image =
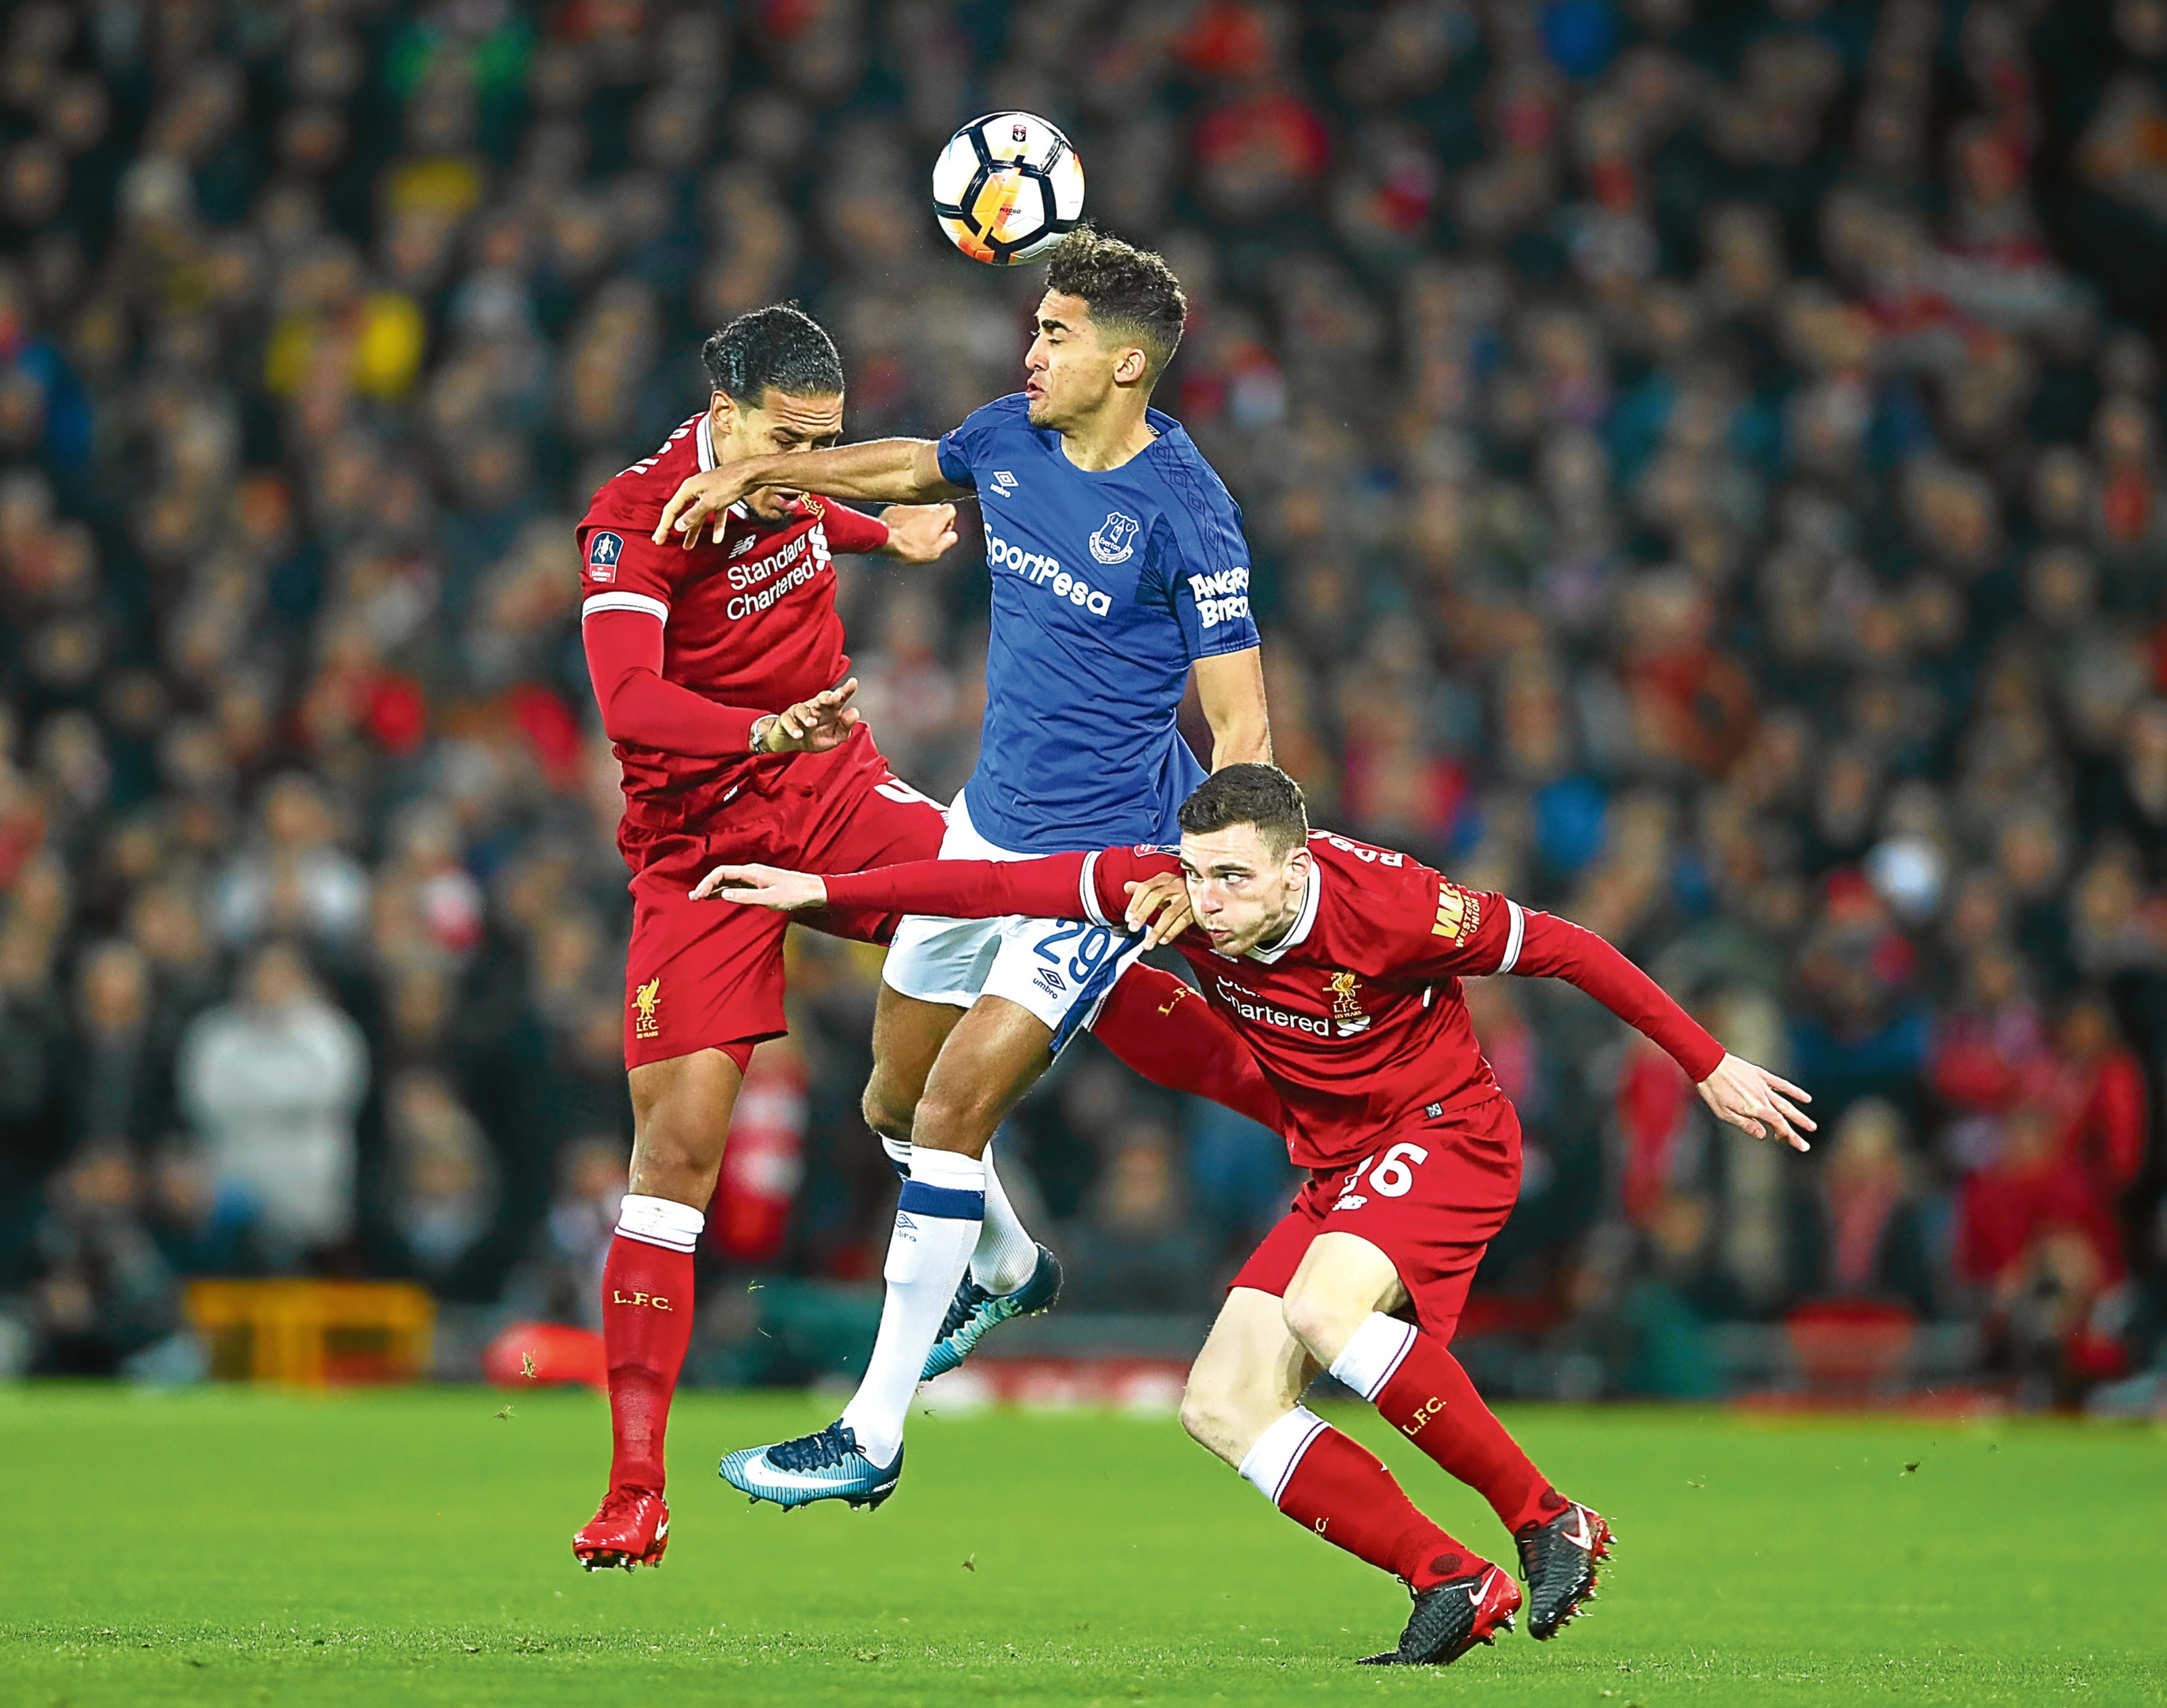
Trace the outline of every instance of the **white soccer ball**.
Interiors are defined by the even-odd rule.
[[[1001,112],[979,118],[956,131],[935,160],[932,175],[932,198],[937,222],[947,239],[970,258],[992,265],[1016,265],[1040,256],[1075,227],[1085,198],[1084,172],[1073,147],[1061,130],[1042,118],[1020,112]]]

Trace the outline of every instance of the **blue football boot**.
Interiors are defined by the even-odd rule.
[[[854,1431],[839,1420],[816,1434],[770,1446],[735,1451],[721,1460],[718,1475],[756,1502],[765,1499],[788,1510],[823,1499],[840,1499],[854,1508],[876,1509],[895,1491],[903,1457],[900,1446],[891,1465],[875,1467],[858,1445]]]
[[[1041,1245],[1037,1247],[1037,1261],[1031,1276],[1016,1289],[1004,1294],[991,1294],[972,1278],[967,1268],[925,1364],[920,1380],[929,1380],[959,1367],[988,1330],[1005,1321],[1043,1313],[1056,1303],[1062,1283],[1062,1268],[1053,1253]]]

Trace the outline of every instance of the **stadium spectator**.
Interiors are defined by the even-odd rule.
[[[356,1192],[355,1116],[364,1094],[368,1066],[366,1044],[352,1020],[326,998],[298,949],[276,939],[255,950],[240,970],[234,999],[208,1009],[191,1022],[180,1043],[177,1075],[179,1101],[208,1159],[215,1191],[246,1200],[258,1238],[283,1267],[333,1255],[353,1234]]]

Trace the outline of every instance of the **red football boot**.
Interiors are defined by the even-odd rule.
[[[1493,1644],[1499,1631],[1511,1631],[1523,1600],[1520,1590],[1507,1574],[1495,1565],[1486,1565],[1478,1573],[1434,1585],[1415,1594],[1414,1606],[1396,1649],[1364,1658],[1362,1665],[1449,1665],[1477,1646]]]
[[[662,1496],[643,1489],[612,1489],[597,1513],[572,1539],[575,1557],[589,1571],[619,1567],[629,1571],[641,1565],[659,1566],[666,1547],[669,1528],[668,1508]]]

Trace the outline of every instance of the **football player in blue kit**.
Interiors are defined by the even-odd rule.
[[[951,806],[942,858],[998,859],[1175,839],[1177,808],[1205,773],[1176,730],[1176,714],[1191,669],[1212,738],[1212,769],[1271,757],[1257,630],[1248,606],[1249,560],[1237,506],[1179,422],[1147,405],[1182,332],[1187,304],[1163,259],[1084,228],[1052,252],[1021,393],[987,404],[938,442],[893,439],[731,463],[687,479],[665,509],[654,537],[692,539],[749,493],[774,484],[859,501],[904,503],[978,497],[992,584],[987,705],[978,766]],[[990,1325],[1050,1303],[1059,1266],[1022,1230],[984,1160],[996,1127],[1078,1029],[1089,1026],[1142,943],[1082,919],[910,919],[898,928],[884,969],[865,1116],[906,1176],[887,1261],[885,1309],[866,1374],[838,1422],[813,1436],[729,1455],[721,1474],[744,1493],[790,1507],[829,1498],[877,1505],[897,1485],[907,1409],[921,1377],[953,1367]]]

